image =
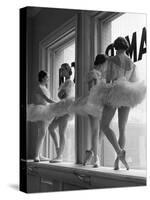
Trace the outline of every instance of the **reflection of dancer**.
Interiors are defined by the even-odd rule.
[[[35,96],[35,104],[30,104],[28,108],[31,110],[34,110],[34,108],[40,105],[49,105],[47,104],[51,103],[55,102],[50,99],[50,95],[49,91],[46,86],[48,82],[48,77],[46,72],[44,71],[40,71],[38,75],[39,80],[39,84],[36,91]],[[46,160],[44,159],[49,160],[43,157],[44,156],[39,155],[40,149],[44,140],[49,123],[45,121],[38,120],[36,124],[38,128],[37,138],[35,146],[35,155],[34,159],[35,161]]]
[[[68,120],[72,117],[68,114],[65,115],[60,117],[58,117],[54,118],[54,119],[50,125],[49,128],[49,132],[51,135],[53,139],[55,146],[57,155],[55,159],[51,160],[50,162],[56,163],[57,162],[61,162],[62,160],[63,152],[65,144],[65,134],[68,122]],[[61,67],[61,71],[62,77],[66,78],[65,79],[65,82],[61,84],[60,89],[59,87],[58,97],[65,100],[65,99],[74,97],[75,93],[74,83],[70,80],[71,73],[71,69],[69,65],[67,63],[63,63]],[[59,134],[59,142],[58,142],[56,130],[55,130],[58,126],[59,130],[58,132]]]

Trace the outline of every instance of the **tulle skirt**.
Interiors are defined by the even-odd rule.
[[[66,114],[76,114],[84,116],[90,115],[99,118],[101,118],[103,110],[104,105],[109,105],[117,108],[122,106],[133,107],[141,103],[145,96],[146,92],[146,87],[143,82],[131,82],[124,80],[118,80],[111,84],[109,84],[102,80],[90,90],[90,94],[85,97],[81,97],[74,101],[74,98],[70,98],[60,101],[60,102],[47,105],[36,105],[32,104],[28,105],[27,110],[27,120],[30,121],[47,121],[51,122],[54,117],[57,117],[62,116]]]
[[[88,102],[95,105],[110,105],[114,107],[122,107],[120,106],[134,107],[142,102],[145,97],[146,91],[146,87],[144,83],[144,81],[138,82],[130,82],[123,79],[119,80],[118,80],[113,83],[107,83],[103,81],[102,81],[91,89],[88,99]]]
[[[75,101],[70,108],[70,111],[80,115],[90,115],[99,118],[101,118],[103,110],[104,105],[109,105],[116,108],[123,106],[131,107],[135,107],[137,105],[141,103],[145,96],[146,92],[146,87],[143,81],[141,82],[131,82],[124,80],[126,79],[121,79],[119,80],[118,80],[113,83],[109,84],[102,80],[90,90],[90,92],[88,96],[80,98]]]
[[[53,103],[46,105],[39,105],[31,104],[27,105],[27,121],[35,122],[38,121],[46,121],[51,122],[54,118],[55,117],[59,117],[69,113],[68,109],[72,104],[74,102],[74,98],[69,98],[71,99],[61,100],[61,101],[57,103]]]
[[[101,118],[102,113],[103,109],[103,105],[99,104],[96,104],[98,105],[89,102],[88,100],[88,96],[84,97],[81,97],[76,100],[69,108],[68,110],[70,113],[74,113],[79,115],[84,116],[90,115],[98,118]]]

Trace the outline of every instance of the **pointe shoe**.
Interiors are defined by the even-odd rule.
[[[93,167],[96,168],[100,167],[100,161],[99,156],[98,156],[94,157],[93,161],[94,159]]]
[[[121,150],[123,151],[118,155],[118,159],[121,160],[122,164],[123,163],[127,170],[129,170],[129,166],[125,159],[125,154],[126,154],[125,150]]]
[[[48,161],[51,163],[60,163],[64,160],[61,158],[53,158],[55,159]]]
[[[93,168],[97,168],[100,167],[100,161],[98,159],[95,163],[94,161]]]
[[[34,158],[34,162],[40,162],[40,161],[39,157],[35,157],[37,158]]]
[[[49,161],[50,159],[44,156],[40,155],[39,158],[40,161]]]
[[[118,157],[117,157],[114,163],[114,170],[119,170],[119,161]]]
[[[86,150],[85,155],[85,159],[83,163],[84,167],[86,165],[88,161],[92,158],[93,154],[94,153],[90,150]]]

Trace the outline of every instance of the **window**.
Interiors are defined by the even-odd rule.
[[[71,67],[71,63],[75,61],[75,40],[73,40],[69,42],[68,43],[61,46],[58,46],[60,47],[56,50],[53,50],[53,59],[52,57],[53,62],[54,74],[55,79],[52,81],[54,81],[53,83],[54,87],[53,92],[54,92],[53,94],[53,98],[56,98],[54,99],[59,100],[57,96],[57,92],[59,87],[59,69],[63,63],[68,63]],[[70,68],[72,69],[72,74],[70,78],[73,82],[74,76],[74,68]]]
[[[71,67],[71,63],[75,61],[75,41],[74,38],[71,42],[70,40],[69,42],[62,45],[61,45],[52,51],[53,59],[52,57],[53,63],[53,77],[55,77],[53,80],[53,98],[57,101],[59,101],[59,99],[57,95],[57,93],[59,86],[59,69],[63,63],[68,63]],[[74,115],[72,119],[68,121],[67,129],[65,134],[66,140],[65,146],[63,154],[63,161],[75,162],[75,120]],[[72,74],[70,78],[71,78],[72,82],[74,78],[74,69],[72,69]],[[58,133],[58,128],[57,131]]]
[[[76,61],[75,60],[75,42],[76,22],[76,18],[74,17],[70,19],[70,20],[63,24],[41,41],[39,45],[39,67],[40,71],[42,69],[48,71],[48,72],[50,76],[50,81],[48,87],[52,96],[50,97],[57,101],[59,100],[57,96],[57,92],[59,87],[59,69],[63,63],[68,63],[71,67],[71,63]],[[69,162],[75,162],[75,144],[76,140],[75,135],[75,120],[73,117],[68,123],[67,128],[66,135],[65,133],[66,141],[65,148],[63,154],[63,160]],[[47,134],[45,138],[43,147],[41,150],[42,154],[52,159],[56,157],[56,154],[53,140],[52,139],[48,133]],[[72,69],[72,74],[71,78],[73,81],[75,73],[73,66]]]
[[[101,31],[102,37],[101,46],[101,50],[104,54],[105,51],[108,55],[114,55],[115,52],[111,45],[114,40],[119,36],[125,37],[129,41],[132,46],[132,50],[129,54],[133,61],[136,65],[138,72],[139,78],[146,81],[146,27],[145,29],[146,23],[146,15],[140,14],[127,13],[118,16],[115,18],[107,20],[101,22]],[[146,98],[142,103],[135,108],[130,111],[129,117],[126,130],[126,144],[125,148],[127,152],[127,160],[131,168],[136,169],[146,169]],[[112,166],[114,162],[115,156],[113,148],[105,137],[104,142],[104,166]],[[111,125],[118,137],[118,122],[117,111]]]

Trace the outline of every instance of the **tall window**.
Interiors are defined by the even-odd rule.
[[[107,21],[103,22],[102,43],[102,52],[106,52],[109,56],[115,54],[115,52],[112,48],[110,44],[119,36],[125,37],[129,41],[132,46],[132,51],[130,55],[131,58],[136,65],[138,73],[139,79],[146,81],[146,53],[146,27],[145,29],[146,23],[146,16],[143,14],[138,14],[126,13],[112,20]],[[131,168],[136,169],[146,169],[146,98],[142,103],[135,108],[130,110],[130,112],[126,130],[126,144],[125,148],[127,152],[127,160]],[[104,166],[110,166],[112,167],[115,157],[114,151],[112,147],[106,138],[104,140]],[[117,112],[111,124],[111,125],[118,137],[118,117]]]
[[[53,50],[53,59],[52,57],[53,63],[53,98],[57,101],[59,101],[57,94],[59,86],[59,69],[63,63],[68,63],[71,67],[71,63],[75,61],[75,40],[72,40],[62,45]],[[63,161],[74,162],[75,162],[75,120],[73,115],[73,118],[68,122],[67,129],[65,135],[66,141],[64,150],[63,155]],[[71,79],[73,82],[74,76],[74,69],[72,66],[72,72]],[[57,128],[57,132],[59,131]]]

